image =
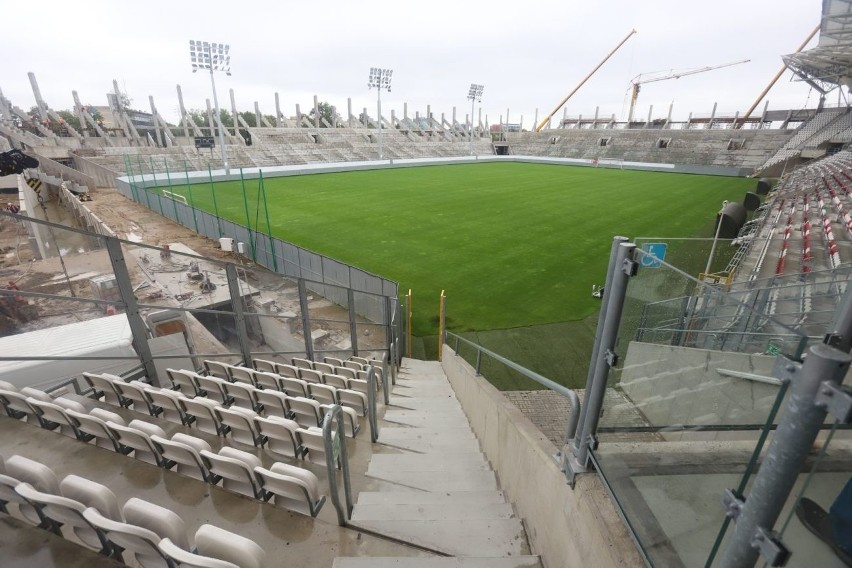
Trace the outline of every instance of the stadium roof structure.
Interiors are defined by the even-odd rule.
[[[785,65],[803,80],[819,91],[824,94],[841,85],[852,87],[852,0],[823,0],[823,5],[819,39],[817,47],[798,53],[782,56]]]

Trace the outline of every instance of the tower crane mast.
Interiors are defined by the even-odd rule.
[[[678,71],[671,70],[666,74],[662,76],[655,76],[656,74],[647,73],[638,75],[631,80],[631,98],[627,121],[628,125],[632,122],[634,112],[640,89],[642,84],[672,79],[678,79],[682,77],[696,74],[750,62],[749,59],[728,63]]]

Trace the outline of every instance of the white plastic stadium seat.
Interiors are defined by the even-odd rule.
[[[318,426],[322,418],[322,412],[320,408],[320,403],[315,400],[301,397],[289,397],[290,408],[294,414],[294,418],[301,426],[305,427]]]
[[[213,400],[201,397],[191,399],[187,398],[181,398],[180,402],[186,414],[193,416],[195,419],[193,426],[201,431],[216,435],[222,435],[226,434],[228,429],[222,424],[219,416],[215,413],[215,409],[218,408],[218,404]]]
[[[233,440],[240,443],[260,447],[265,442],[265,438],[258,432],[254,421],[257,415],[254,411],[238,407],[233,407],[229,409],[220,407],[215,410],[219,415],[221,422],[230,428],[230,435]]]
[[[96,508],[90,507],[83,512],[84,518],[92,525],[104,533],[112,546],[116,546],[122,549],[125,562],[131,560],[124,555],[132,555],[133,559],[143,568],[169,568],[169,561],[160,551],[157,545],[162,539],[158,534],[150,530],[131,524],[111,519],[103,515]]]
[[[261,483],[254,471],[255,467],[263,466],[260,460],[256,455],[225,446],[221,448],[218,454],[204,450],[200,452],[210,472],[215,474],[221,478],[223,488],[238,493],[260,499],[263,495]]]
[[[267,438],[267,442],[266,446],[267,450],[274,454],[286,457],[295,458],[302,457],[303,451],[300,435],[298,434],[299,424],[293,420],[274,416],[269,417],[256,417],[255,422],[259,432]]]
[[[201,450],[211,451],[211,447],[205,440],[180,433],[175,433],[171,440],[158,436],[151,436],[151,440],[157,447],[164,458],[175,464],[177,473],[212,483],[210,473],[200,455]]]
[[[315,517],[319,512],[326,498],[319,494],[319,482],[317,476],[311,472],[285,463],[276,462],[268,469],[256,466],[255,471],[263,483],[264,490],[271,494],[271,500],[276,506],[285,508]]]
[[[204,360],[203,363],[208,375],[213,376],[227,380],[230,380],[230,369],[231,365],[217,361],[211,360]]]
[[[261,390],[256,392],[258,402],[263,405],[263,413],[267,416],[277,416],[281,418],[292,418],[292,412],[289,406],[289,397],[285,394],[276,390]]]

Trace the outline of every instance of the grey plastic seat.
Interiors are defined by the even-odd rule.
[[[267,417],[258,417],[254,419],[259,433],[266,437],[266,449],[272,453],[281,456],[291,458],[301,458],[305,450],[302,446],[300,434],[298,433],[299,425],[296,421],[289,419],[276,416],[271,416]]]
[[[258,415],[253,411],[239,407],[226,408],[220,407],[215,410],[219,415],[221,422],[230,428],[230,435],[233,440],[237,442],[258,447],[262,446],[265,442],[265,437],[260,434],[255,423],[255,419]]]
[[[289,397],[285,394],[276,390],[261,390],[255,392],[258,402],[263,406],[263,413],[267,416],[277,416],[283,418],[292,418],[292,412],[289,406]]]
[[[159,551],[175,566],[190,568],[242,568],[234,563],[188,551],[172,543],[170,539],[166,538],[161,540],[158,544]]]
[[[103,397],[105,402],[117,406],[124,406],[126,401],[121,396],[114,386],[114,381],[111,375],[105,375],[94,373],[83,372],[82,375],[85,381],[95,392],[95,398],[99,399]]]
[[[349,359],[349,361],[360,364],[363,368],[369,365],[369,360],[365,358],[353,355]]]
[[[236,382],[248,384],[254,386],[255,382],[253,374],[253,370],[245,367],[236,366],[232,366],[228,368],[231,382]]]
[[[193,426],[201,431],[216,435],[225,435],[229,429],[222,424],[215,410],[219,405],[213,400],[201,397],[195,398],[181,398],[180,402],[185,413],[195,418]]]
[[[275,365],[276,367],[276,362],[260,359],[253,359],[252,362],[255,370],[261,372],[265,372],[276,373]]]
[[[322,404],[337,404],[338,402],[337,394],[335,388],[326,384],[321,384],[309,383],[308,385],[309,395]]]
[[[299,378],[299,369],[297,366],[283,363],[275,363],[275,372],[283,377]]]
[[[28,402],[28,396],[18,391],[0,390],[0,403],[4,408],[7,415],[13,418],[21,420],[38,425],[41,425],[39,414]]]
[[[198,385],[197,380],[198,374],[192,371],[173,369],[170,368],[166,370],[175,391],[180,391],[183,395],[192,397],[199,396],[204,396],[207,394]]]
[[[114,384],[117,392],[124,398],[131,401],[133,409],[139,412],[146,412],[152,416],[158,416],[163,410],[155,404],[146,390],[151,385],[138,381],[131,381],[127,382],[117,381]]]
[[[325,363],[330,364],[336,367],[342,367],[343,365],[343,360],[339,358],[331,357],[324,357],[323,360]]]
[[[19,516],[28,523],[43,528],[50,529],[54,528],[52,523],[42,512],[40,507],[30,503],[14,490],[19,483],[27,483],[38,491],[54,495],[59,494],[59,482],[55,474],[48,466],[20,455],[14,455],[5,460],[5,474],[0,474],[0,501],[17,504]]]
[[[308,470],[280,462],[276,462],[268,469],[256,466],[255,471],[261,480],[268,499],[276,506],[295,511],[315,518],[325,502],[325,497],[319,494],[319,482],[317,476]]]
[[[140,422],[135,420],[126,426],[107,421],[107,427],[111,430],[122,446],[133,449],[133,455],[136,459],[162,467],[166,467],[171,463],[164,459],[161,453],[151,440],[151,435],[143,429],[138,428]],[[165,437],[164,433],[160,428],[159,432],[156,432],[152,435],[159,435]]]
[[[122,508],[122,512],[126,522],[154,532],[162,538],[169,538],[177,545],[187,549],[190,545],[185,525],[183,521],[174,511],[156,504],[134,497],[126,501]]]
[[[74,539],[87,548],[108,555],[114,553],[111,544],[102,532],[84,518],[83,513],[87,507],[82,503],[69,498],[39,491],[27,483],[19,483],[14,490],[24,499],[39,508],[43,516],[52,522],[59,533],[67,537],[73,535]]]
[[[42,427],[52,430],[58,428],[61,433],[67,436],[80,439],[81,435],[79,429],[79,422],[72,416],[67,413],[69,410],[55,403],[34,399],[28,399],[28,403],[39,416]]]
[[[279,382],[280,386],[280,390],[289,396],[294,397],[301,397],[308,398],[308,392],[307,383],[303,380],[297,378],[287,377],[281,377]]]
[[[175,433],[170,440],[159,436],[151,436],[151,440],[158,448],[164,458],[176,464],[176,472],[202,481],[213,483],[213,479],[200,454],[201,450],[212,451],[208,441],[181,433]]]
[[[322,383],[322,373],[318,371],[312,369],[304,368],[299,369],[299,378],[309,383]]]
[[[322,378],[324,383],[337,389],[348,389],[348,379],[343,376],[331,373],[324,373]]]
[[[333,373],[334,369],[334,365],[322,362],[314,362],[314,370],[315,370],[321,373]]]
[[[353,369],[341,366],[335,367],[334,373],[340,376],[344,377],[348,379],[357,379],[357,372]]]
[[[343,362],[343,367],[349,368],[357,371],[364,370],[364,365],[361,363],[351,359]]]
[[[225,379],[215,376],[198,376],[197,380],[199,387],[206,391],[208,398],[226,406],[231,404],[233,400],[227,393],[224,386],[230,382]]]
[[[229,399],[233,401],[232,405],[258,412],[262,412],[262,406],[258,401],[256,393],[256,388],[252,385],[247,384],[240,382],[226,383],[222,385],[225,392]]]
[[[277,373],[264,371],[255,371],[254,376],[257,387],[266,390],[281,390],[278,380],[281,378]]]
[[[303,358],[299,358],[295,357],[291,359],[292,365],[301,369],[313,369],[313,361]]]
[[[111,519],[103,515],[96,508],[90,507],[83,511],[83,516],[90,524],[102,532],[109,541],[111,546],[123,549],[122,556],[131,554],[136,563],[143,568],[170,568],[170,563],[166,556],[160,551],[157,545],[162,540],[161,536],[151,530],[128,523]]]
[[[89,479],[71,474],[62,479],[60,483],[60,492],[61,496],[77,501],[87,506],[96,508],[100,513],[108,518],[121,521],[123,517],[116,496],[110,488]]]
[[[77,421],[77,427],[83,440],[93,442],[96,446],[109,449],[117,452],[124,453],[120,444],[114,433],[110,430],[105,421],[95,415],[82,413],[72,410],[67,410],[66,414]]]
[[[186,414],[180,403],[181,394],[177,391],[149,386],[144,391],[150,396],[152,403],[162,410],[161,417],[171,422],[187,425],[191,424],[194,419]]]
[[[172,558],[182,566],[198,566],[204,568],[229,568],[234,565],[243,568],[262,568],[266,555],[263,549],[251,540],[212,525],[204,524],[195,532],[195,545],[198,553],[192,557],[186,556],[174,543],[161,541],[160,545],[162,550],[175,554]],[[218,562],[214,564],[211,560]]]
[[[359,379],[349,379],[349,389],[355,391],[360,392],[366,395],[369,391],[369,385],[368,381]]]
[[[347,389],[338,389],[337,394],[339,402],[342,406],[348,407],[353,409],[361,416],[367,416],[368,410],[368,404],[367,395],[358,391]]]
[[[262,485],[253,468],[262,466],[260,459],[253,454],[225,446],[221,448],[218,454],[203,449],[200,453],[209,471],[215,474],[221,478],[223,488],[232,491],[258,499],[262,499],[263,495]]]
[[[312,426],[307,428],[300,428],[297,432],[299,433],[303,445],[307,451],[306,455],[306,459],[316,464],[325,466],[327,462],[324,442],[323,433],[321,428]],[[332,431],[332,439],[336,438],[336,431]]]
[[[345,406],[341,406],[341,418],[343,422],[345,434],[353,438],[357,435],[360,430],[358,415],[355,409]],[[320,406],[324,418],[326,413],[330,411],[334,405],[325,404]]]
[[[213,360],[204,360],[203,363],[206,371],[208,375],[220,378],[226,380],[230,380],[230,371],[231,365]]]
[[[290,408],[293,413],[295,420],[303,427],[319,426],[321,424],[322,414],[320,403],[315,400],[301,397],[290,397],[289,402]]]

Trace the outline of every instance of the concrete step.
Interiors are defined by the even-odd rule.
[[[380,437],[377,446],[384,446],[426,454],[435,453],[475,453],[480,452],[480,447],[477,439],[464,439],[458,440],[434,438],[430,439],[412,439],[398,438],[392,440],[383,436],[383,432],[380,432]]]
[[[453,502],[442,502],[431,504],[426,503],[416,504],[363,504],[359,503],[354,506],[352,517],[352,521],[393,520],[473,520],[506,519],[514,518],[514,512],[510,503],[498,503],[476,504]]]
[[[519,519],[492,519],[488,520],[385,520],[363,521],[351,524],[355,529],[359,527],[410,543],[454,556],[472,556],[476,557],[489,556],[499,557],[530,554],[522,523]]]
[[[434,424],[422,427],[386,427],[380,431],[380,438],[382,442],[392,443],[396,441],[406,441],[413,442],[419,440],[429,443],[433,442],[452,442],[460,440],[471,441],[477,441],[476,437],[471,431],[469,427],[461,427],[441,428],[439,425]]]
[[[386,471],[439,471],[454,470],[458,471],[467,470],[491,470],[490,465],[483,455],[470,453],[472,454],[450,454],[442,455],[408,454],[404,455],[394,454],[373,454],[368,467],[368,473]]]
[[[403,397],[392,395],[389,398],[389,408],[395,407],[419,411],[429,413],[433,411],[456,412],[463,416],[464,413],[460,405],[454,397],[449,397],[443,398]]]
[[[541,563],[538,556],[526,556],[501,557],[375,557],[371,558],[365,557],[339,557],[335,559],[332,568],[541,568]]]
[[[490,470],[448,471],[437,473],[433,471],[397,471],[385,470],[373,474],[368,471],[367,476],[375,479],[379,479],[426,491],[445,492],[475,491],[484,490],[499,490],[494,473]]]
[[[435,412],[431,413],[427,416],[421,413],[415,411],[389,408],[383,417],[384,422],[397,423],[412,426],[427,426],[439,423],[449,427],[469,427],[469,423],[465,415],[455,412]]]
[[[501,490],[472,490],[474,491],[451,492],[403,491],[360,492],[358,496],[358,504],[372,505],[377,504],[415,504],[460,503],[471,504],[506,503],[505,496]]]

